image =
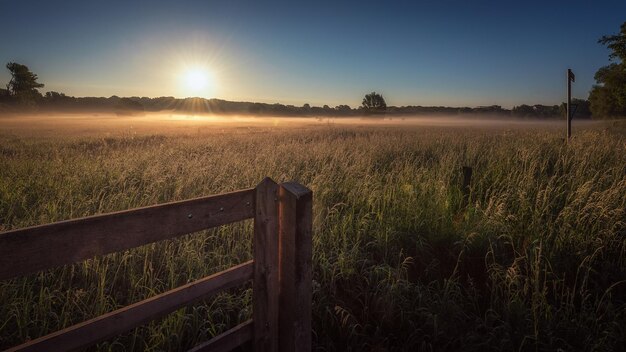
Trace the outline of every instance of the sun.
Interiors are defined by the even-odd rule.
[[[214,79],[209,70],[203,67],[192,67],[184,70],[181,76],[181,82],[183,93],[189,96],[206,96],[214,93],[215,84],[214,83]]]
[[[184,76],[186,86],[192,90],[201,90],[206,87],[207,83],[207,75],[205,71],[200,69],[191,69],[186,72]]]

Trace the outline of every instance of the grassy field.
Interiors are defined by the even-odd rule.
[[[278,182],[296,180],[314,190],[314,263],[313,304],[314,348],[321,351],[348,350],[470,350],[623,350],[626,339],[626,135],[623,125],[603,124],[576,125],[574,140],[565,145],[562,124],[497,122],[458,125],[435,120],[426,123],[342,121],[242,120],[235,124],[185,117],[141,118],[89,116],[60,119],[49,117],[0,118],[0,231],[251,187],[268,175]],[[14,280],[0,282],[0,348],[6,348],[156,294],[251,258],[251,225],[249,221],[102,257]],[[184,350],[251,317],[251,288],[221,294],[97,346],[97,350]],[[460,175],[463,164],[474,168],[469,206],[461,207]]]

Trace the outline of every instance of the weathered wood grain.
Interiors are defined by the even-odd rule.
[[[37,226],[0,233],[0,280],[7,279],[62,265],[78,262],[96,256],[124,250],[173,237],[254,217],[254,189],[247,189],[236,192],[153,206]]]
[[[252,260],[234,267],[131,305],[45,336],[28,342],[10,349],[7,351],[70,351],[82,348],[129,330],[144,323],[162,316],[191,303],[199,299],[242,284],[253,278],[254,265]]]
[[[255,263],[253,291],[254,350],[277,352],[278,344],[279,277],[278,256],[278,184],[266,177],[256,188],[256,211],[254,223],[254,253]]]
[[[280,335],[279,348],[280,352],[297,351],[311,351],[311,339],[312,328],[311,324],[312,312],[312,191],[297,183],[281,183],[279,194],[280,204],[279,210],[280,246],[280,298],[279,327]]]

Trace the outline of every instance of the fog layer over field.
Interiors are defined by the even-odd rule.
[[[111,113],[37,113],[35,114],[22,114],[0,115],[0,130],[4,133],[23,135],[77,135],[77,136],[106,134],[183,133],[200,133],[208,129],[220,129],[225,131],[232,128],[238,129],[245,128],[308,128],[338,126],[389,126],[409,126],[467,128],[506,130],[534,128],[545,129],[565,128],[565,120],[529,120],[513,119],[509,117],[477,116],[470,117],[444,116],[370,117],[331,118],[327,117],[262,117],[239,115],[197,115],[174,113],[148,113],[123,115]],[[598,126],[598,122],[588,120],[574,121],[574,130],[578,127]]]

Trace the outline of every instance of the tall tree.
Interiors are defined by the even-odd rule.
[[[44,87],[44,84],[37,82],[38,77],[26,66],[15,62],[9,62],[5,67],[11,72],[11,79],[7,86],[10,95],[19,101],[33,101],[36,99],[41,97],[41,93],[36,89]]]
[[[362,104],[363,108],[370,110],[385,110],[387,106],[385,101],[382,95],[375,92],[371,92],[371,93],[365,95],[364,100],[363,98]]]
[[[621,25],[619,34],[613,35],[603,36],[598,42],[608,47],[611,51],[609,59],[619,61],[603,67],[596,72],[595,77],[597,83],[592,89],[590,93],[589,99],[593,116],[597,118],[602,117],[619,117],[626,118],[626,21]]]
[[[622,63],[626,62],[626,21],[621,25],[619,34],[613,35],[606,35],[600,38],[598,42],[601,44],[606,45],[612,52],[609,56],[610,59],[619,59]]]

